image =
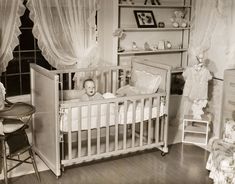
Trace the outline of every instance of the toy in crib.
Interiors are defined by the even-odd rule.
[[[100,93],[96,91],[96,87],[95,82],[91,79],[86,79],[83,83],[83,88],[85,89],[85,93],[81,96],[81,99],[82,101],[95,100],[103,99],[103,97]]]

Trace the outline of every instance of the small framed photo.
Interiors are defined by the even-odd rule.
[[[134,13],[137,24],[139,28],[153,28],[157,27],[157,26],[154,16],[153,11],[149,10],[134,10]]]

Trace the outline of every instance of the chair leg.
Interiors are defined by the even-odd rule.
[[[37,167],[35,159],[34,154],[31,148],[30,147],[29,152],[32,162],[35,172],[35,173],[37,177],[38,181],[40,181],[40,177]]]
[[[3,161],[3,166],[4,178],[5,184],[8,184],[7,171],[7,161],[6,152],[6,148],[5,141],[1,141],[2,147]]]

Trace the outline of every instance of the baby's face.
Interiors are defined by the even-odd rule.
[[[96,91],[95,90],[95,86],[94,82],[90,81],[87,81],[85,84],[85,90],[87,95],[89,96],[93,96],[94,95]]]

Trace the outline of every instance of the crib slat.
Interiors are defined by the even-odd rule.
[[[108,78],[107,85],[108,89],[107,92],[111,92],[112,88],[112,72],[110,69],[108,73]]]
[[[116,76],[116,91],[120,86],[120,82],[119,84],[120,80],[119,81],[120,73],[120,69],[117,69],[116,73],[117,71]]]
[[[72,108],[69,108],[68,111],[68,152],[69,160],[73,159],[72,158],[72,136],[71,132],[72,128],[71,126],[72,124],[71,120],[72,114]]]
[[[127,72],[124,68],[123,73],[123,86],[126,85],[126,74]]]
[[[155,129],[155,143],[158,143],[159,141],[159,122],[160,108],[160,97],[157,97],[157,105],[158,103],[157,110],[157,115]]]
[[[68,73],[68,83],[69,89],[72,89],[72,84],[71,73]]]
[[[106,116],[106,152],[109,152],[109,129],[110,115],[110,103],[107,103]]]
[[[152,138],[151,133],[151,129],[152,115],[152,105],[153,101],[152,103],[152,97],[151,97],[148,99],[149,103],[149,112],[148,127],[148,144],[152,143],[151,142],[151,136]]]
[[[105,91],[105,80],[104,71],[102,69],[101,73],[101,77],[102,87],[102,93],[106,92]]]
[[[114,93],[115,94],[117,90],[117,70],[112,70],[112,93]]]
[[[125,100],[124,103],[124,123],[123,130],[124,128],[123,135],[123,148],[125,151],[126,147],[126,140],[127,142],[126,138],[127,139],[126,135],[127,129],[127,100]]]
[[[143,146],[143,127],[144,113],[144,100],[146,99],[142,98],[141,101],[141,114],[140,129],[140,146]]]
[[[87,123],[88,127],[88,156],[91,156],[91,106],[89,103],[88,108],[88,125]]]
[[[135,129],[136,115],[136,100],[133,101],[133,105],[132,120],[132,147],[135,147]]]
[[[59,75],[59,79],[61,87],[61,90],[65,90],[63,88],[63,74],[61,72]]]
[[[79,105],[78,110],[78,158],[82,157],[81,156],[81,140],[82,142],[81,137],[81,127],[82,123],[81,112],[81,108]]]
[[[119,120],[118,111],[118,102],[116,102],[115,105],[115,149],[117,152],[118,148],[118,124]]]
[[[99,71],[95,71],[94,74],[94,81],[96,85],[96,90],[98,91],[99,90],[100,82],[98,78],[99,74]]]
[[[163,141],[164,139],[165,133],[164,135],[165,123],[165,117],[163,116],[161,117],[160,126],[161,129],[160,134],[160,141]],[[159,98],[159,102],[162,103],[162,98]],[[160,107],[158,108],[160,109]],[[160,110],[158,111],[160,112]]]
[[[101,104],[98,104],[97,113],[97,154],[100,154],[100,130],[101,116]]]

